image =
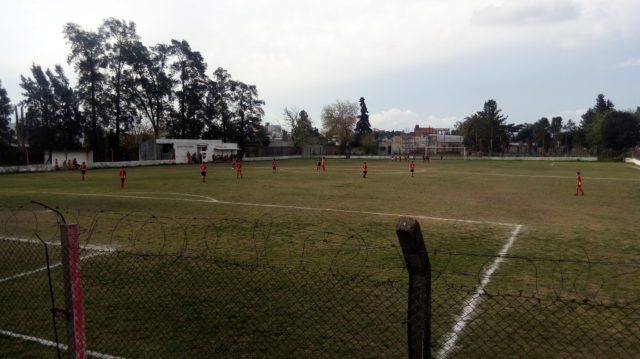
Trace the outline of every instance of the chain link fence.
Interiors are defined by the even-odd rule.
[[[413,358],[420,349],[410,343],[430,333],[426,352],[437,358],[556,357],[640,357],[640,292],[634,279],[640,269],[640,263],[503,256],[487,253],[465,253],[443,248],[427,248],[431,289],[428,293],[414,291],[400,243],[377,244],[350,231],[326,231],[307,227],[274,229],[267,218],[252,221],[236,218],[165,218],[139,213],[94,213],[62,211],[67,220],[80,223],[80,257],[88,355],[101,358],[195,357],[240,358],[322,357],[335,358]],[[67,356],[66,313],[60,245],[59,217],[53,210],[29,206],[17,209],[0,207],[0,357],[56,357],[56,341],[62,356]],[[486,269],[497,257],[504,261],[499,270],[487,281]],[[411,327],[415,320],[427,324],[421,328]],[[428,304],[424,312],[411,303]]]

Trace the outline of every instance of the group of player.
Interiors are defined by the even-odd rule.
[[[242,179],[243,177],[243,173],[242,169],[243,165],[241,160],[236,160],[234,159],[232,163],[232,168],[235,170],[237,179]],[[204,183],[206,182],[207,165],[206,162],[202,162],[199,167],[201,175],[201,182]],[[272,162],[273,169],[273,173],[276,173],[277,162],[275,158],[274,158]]]
[[[242,164],[242,160],[234,160],[231,167],[235,170],[237,179],[243,179]],[[575,196],[581,195],[584,196],[584,192],[582,188],[582,177],[580,172],[578,171],[576,175],[576,189]],[[318,158],[316,171],[326,172],[326,157],[322,157]],[[119,173],[121,184],[120,188],[124,189],[127,174],[125,166],[121,166]],[[206,162],[202,162],[199,167],[201,176],[201,182],[205,184],[206,180],[207,166]],[[82,182],[85,178],[86,172],[88,168],[84,161],[80,166]],[[365,160],[362,165],[362,178],[366,178],[368,171],[368,165]],[[272,173],[277,174],[278,161],[274,157],[271,162],[272,166]],[[410,176],[414,178],[415,168],[415,163],[412,159],[409,165],[410,172]]]

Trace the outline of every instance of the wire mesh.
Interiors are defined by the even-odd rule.
[[[90,353],[104,357],[148,358],[155,357],[277,358],[281,357],[404,358],[408,357],[407,322],[415,313],[407,312],[408,278],[398,244],[375,242],[361,236],[356,229],[301,226],[279,227],[269,216],[257,219],[214,217],[167,218],[146,213],[84,213],[62,210],[68,221],[80,223],[82,244],[81,261],[85,302],[87,340]],[[545,357],[639,357],[640,353],[640,295],[636,279],[640,263],[610,259],[567,259],[496,255],[474,251],[464,252],[441,248],[428,248],[432,268],[431,307],[431,351],[434,357],[446,358]],[[0,208],[0,357],[54,357],[56,353],[43,245],[38,238],[42,238],[49,248],[54,298],[59,308],[64,303],[59,244],[60,233],[56,214],[35,205],[21,208]],[[499,257],[505,262],[482,290],[478,289],[490,264]],[[64,316],[59,313],[59,338],[65,344]],[[422,294],[409,300],[424,300]]]

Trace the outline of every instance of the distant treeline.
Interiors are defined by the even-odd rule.
[[[507,153],[510,142],[519,142],[527,145],[526,152],[534,154],[570,154],[576,152],[582,153],[586,151],[596,156],[612,158],[620,157],[640,144],[640,106],[634,111],[620,111],[615,108],[614,104],[603,95],[599,93],[594,107],[588,109],[582,116],[579,125],[570,119],[566,123],[562,117],[554,117],[550,120],[544,116],[535,122],[518,125],[507,123],[507,117],[502,114],[495,100],[487,100],[482,110],[465,118],[465,120],[456,124],[456,130],[458,134],[464,136],[465,145],[473,152],[489,154]]]
[[[15,112],[17,148],[28,149],[34,153],[52,150],[77,149],[92,149],[97,161],[106,158],[125,159],[128,146],[132,152],[140,138],[128,142],[128,136],[221,139],[228,142],[237,142],[241,147],[253,143],[262,144],[268,140],[261,123],[264,113],[256,86],[232,79],[228,71],[220,67],[207,75],[207,65],[200,52],[193,50],[187,41],[174,40],[148,47],[142,43],[136,31],[136,23],[109,18],[95,31],[86,30],[73,23],[67,23],[62,31],[70,49],[67,60],[73,66],[78,83],[73,87],[59,64],[52,69],[43,69],[40,65],[32,64],[29,76],[20,76],[24,100],[12,106],[5,90],[0,86],[0,145],[6,150],[12,136],[8,128],[9,119]]]

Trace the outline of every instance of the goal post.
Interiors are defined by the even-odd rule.
[[[467,152],[466,147],[462,146],[446,147],[442,147],[434,146],[425,148],[425,153],[423,154],[431,159],[460,159],[467,160]]]

